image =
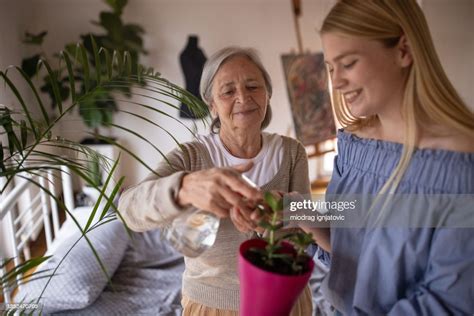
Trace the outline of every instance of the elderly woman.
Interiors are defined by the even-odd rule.
[[[280,135],[261,132],[269,124],[271,116],[270,100],[272,89],[270,78],[254,50],[230,47],[219,51],[208,60],[203,71],[200,89],[203,100],[207,103],[214,118],[211,128],[211,133],[172,151],[167,157],[170,163],[162,162],[156,171],[161,176],[151,175],[141,183],[122,194],[119,206],[125,220],[132,230],[143,231],[163,227],[177,216],[192,208],[206,210],[222,218],[215,244],[198,258],[185,258],[186,267],[183,277],[183,315],[237,315],[239,306],[239,283],[237,273],[237,254],[239,245],[254,234],[255,227],[252,201],[261,200],[261,192],[242,179],[241,172],[265,191],[274,190],[285,192],[297,191],[303,193],[310,193],[307,158],[303,145],[294,140]],[[311,293],[307,288],[293,308],[292,315],[311,315]]]

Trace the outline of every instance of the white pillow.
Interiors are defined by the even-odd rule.
[[[61,311],[85,308],[96,300],[106,286],[108,281],[105,275],[85,238],[82,238],[72,249],[62,263],[46,288],[40,301],[43,306],[43,313],[47,314]],[[128,244],[129,238],[121,221],[115,220],[98,227],[86,234],[95,248],[107,271],[110,278],[112,277],[121,262]],[[80,236],[80,233],[76,233],[63,242],[57,249],[53,257],[40,267],[38,271],[42,271],[46,274],[51,274],[63,258]],[[36,279],[24,285],[15,299],[18,302],[36,302],[50,278]]]

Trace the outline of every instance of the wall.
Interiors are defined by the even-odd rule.
[[[6,0],[0,0],[0,29],[2,30],[0,33],[0,70],[3,71],[10,65],[19,64],[22,56],[24,52],[20,45],[18,44],[21,38],[22,21],[24,21],[23,14],[23,7]],[[8,257],[12,255],[11,251],[6,251],[11,241],[9,233],[5,221],[0,220],[0,256],[4,256]],[[2,105],[10,107],[15,105],[14,98],[13,96],[5,87],[2,79],[0,86],[0,108]],[[5,146],[6,142],[6,138],[4,135],[0,135],[0,140]],[[0,179],[0,188],[3,188],[4,184],[3,179]],[[17,80],[18,76],[12,75],[12,80]],[[13,108],[18,109],[16,106]]]
[[[0,27],[2,31],[0,34],[0,70],[5,71],[10,66],[19,66],[23,57],[32,55],[32,47],[21,43],[25,30],[29,29],[33,12],[27,2],[17,1],[0,0]],[[26,103],[32,106],[29,109],[35,118],[41,112],[37,106],[30,103],[31,98],[33,95],[24,83],[23,78],[13,69],[9,69],[8,76],[16,85],[26,102]],[[5,89],[3,78],[0,85],[0,103],[12,109],[21,109],[15,97],[9,89]]]
[[[224,46],[235,45],[254,47],[259,51],[273,81],[274,92],[271,102],[274,118],[267,130],[283,134],[293,133],[291,115],[280,57],[282,53],[288,53],[297,48],[290,1],[176,1],[162,1],[158,3],[144,0],[140,6],[131,7],[127,13],[131,21],[135,17],[141,16],[141,22],[148,33],[147,42],[151,48],[148,58],[149,64],[155,64],[165,77],[179,84],[184,84],[183,77],[178,61],[179,52],[184,48],[188,34],[197,34],[200,39],[200,45],[208,56]],[[329,5],[329,1],[305,1],[306,6],[302,26],[304,43],[306,48],[316,52],[321,50],[319,41],[314,30],[316,21],[321,20]],[[170,148],[174,146],[172,142],[163,140],[161,144]],[[173,128],[168,122],[157,117],[157,121],[162,122],[168,127]],[[184,135],[184,131],[179,134],[184,139],[189,139],[189,133]],[[206,131],[201,127],[199,131]]]
[[[150,54],[141,61],[160,71],[164,77],[180,85],[184,85],[184,79],[179,63],[179,54],[185,45],[189,34],[197,34],[200,39],[200,46],[208,56],[225,45],[237,45],[254,47],[259,50],[264,63],[272,77],[275,91],[271,101],[274,118],[267,131],[293,135],[291,116],[281,63],[280,55],[296,49],[296,42],[291,11],[291,2],[284,0],[228,1],[172,1],[130,0],[125,12],[125,20],[141,24],[146,31],[145,44]],[[106,8],[101,1],[86,0],[79,3],[74,1],[39,0],[35,2],[35,14],[30,21],[31,29],[39,31],[44,29],[51,30],[44,44],[48,52],[54,52],[61,48],[63,43],[77,40],[80,34],[91,30],[100,31],[88,22],[97,18],[99,10]],[[301,23],[305,48],[314,51],[320,51],[319,40],[314,29],[330,6],[330,1],[303,1],[304,13]],[[175,143],[164,133],[154,128],[143,128],[143,122],[120,113],[115,116],[116,123],[139,132],[165,152],[175,147]],[[125,135],[119,131],[112,131],[113,135],[118,137],[125,146],[141,157],[153,168],[161,157],[149,144]],[[121,109],[127,110],[132,109],[141,115],[145,115],[169,130],[181,141],[191,140],[192,136],[186,129],[175,122],[160,115],[153,114],[128,104],[122,104]],[[133,159],[127,155],[122,155],[121,172],[127,176],[126,185],[134,183],[143,178],[148,172],[144,167],[135,170]],[[62,124],[62,133],[77,140],[82,139],[84,127],[79,117],[75,115],[69,117],[67,122]],[[169,108],[164,110],[176,117],[177,111]],[[200,124],[197,128],[199,132],[206,132],[207,128]],[[146,104],[155,105],[163,110],[163,106],[149,100]],[[185,126],[194,129],[192,122],[184,121]]]
[[[466,103],[474,110],[474,86],[472,77],[474,73],[474,36],[473,32],[474,28],[474,0],[423,0],[423,7],[426,14],[434,42],[441,61],[448,76]]]
[[[289,104],[283,74],[280,56],[297,48],[290,0],[130,0],[125,12],[125,21],[140,23],[146,31],[145,44],[149,54],[142,62],[155,68],[171,81],[183,86],[184,80],[177,57],[185,45],[188,34],[197,34],[200,39],[200,45],[208,56],[225,45],[251,46],[259,50],[264,63],[272,77],[275,91],[271,101],[274,118],[267,131],[294,135]],[[474,44],[472,33],[474,23],[471,19],[474,1],[468,0],[423,0],[423,5],[442,61],[450,78],[468,103],[474,106],[474,92],[470,78],[474,70],[473,62]],[[29,10],[36,13],[27,19],[26,25],[29,29],[37,31],[47,29],[51,32],[45,44],[50,52],[60,49],[64,43],[78,40],[79,34],[94,30],[99,31],[89,22],[98,18],[98,12],[107,7],[99,0],[68,1],[60,0],[35,0]],[[316,30],[334,0],[302,0],[303,14],[300,22],[305,49],[315,52],[322,50]],[[166,153],[176,145],[169,137],[155,128],[145,128],[142,122],[120,113],[115,116],[116,122],[142,134]],[[119,131],[111,131],[127,147],[153,167],[160,159],[160,155],[146,143],[124,135]],[[132,109],[170,130],[181,141],[191,140],[191,134],[173,121],[137,108],[129,104],[122,104],[120,109],[127,110]],[[121,173],[127,176],[126,185],[134,184],[149,172],[143,167],[137,168],[129,156],[122,157]],[[62,133],[76,139],[82,138],[84,127],[80,119],[75,115],[69,117],[67,122],[62,125]],[[163,108],[157,102],[146,100],[147,104]],[[167,108],[167,112],[176,117],[178,111]],[[201,123],[197,128],[199,132],[206,132]],[[185,122],[186,127],[193,129],[191,122]]]

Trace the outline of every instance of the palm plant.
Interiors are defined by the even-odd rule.
[[[110,10],[100,12],[98,21],[91,22],[102,29],[102,34],[89,33],[81,35],[81,42],[84,46],[87,58],[92,61],[90,71],[94,71],[95,48],[91,40],[92,36],[99,46],[110,50],[127,51],[131,60],[132,71],[136,73],[139,57],[147,53],[144,48],[142,35],[146,32],[139,24],[125,23],[121,17],[127,4],[128,0],[104,0]],[[116,92],[120,92],[130,98],[130,88],[125,81],[115,88],[97,89],[86,98],[79,101],[78,111],[86,126],[94,132],[93,136],[99,135],[99,127],[109,127],[113,120],[113,115],[117,111]],[[53,109],[58,105],[58,100],[55,89],[63,102],[69,98],[72,92],[68,82],[68,74],[60,67],[52,69],[55,76],[54,81],[59,83],[54,89],[49,73],[42,78],[43,82],[41,90],[49,95]],[[22,60],[22,70],[31,77],[37,75],[38,70],[36,66],[40,58],[45,57],[44,53],[37,53]],[[38,34],[26,33],[23,43],[34,46],[41,47],[48,32],[44,30]],[[67,43],[64,49],[72,54],[75,49],[75,43]],[[91,77],[88,81],[89,88],[97,85],[96,77]],[[82,78],[85,74],[79,68],[74,70],[76,76]],[[87,88],[84,80],[78,80],[81,84],[80,89],[83,93]],[[96,143],[100,140],[91,137],[90,142]],[[105,62],[104,56],[100,56],[102,64]]]
[[[59,206],[67,212],[81,232],[81,237],[86,239],[107,278],[108,274],[87,234],[97,227],[117,219],[120,215],[113,202],[124,180],[123,176],[113,185],[112,177],[118,162],[111,163],[104,157],[94,152],[88,147],[54,134],[54,128],[80,105],[96,98],[98,94],[108,95],[110,91],[125,87],[133,87],[130,91],[132,96],[139,96],[148,101],[138,102],[133,99],[121,100],[133,106],[157,113],[171,119],[192,133],[193,131],[177,119],[166,113],[166,108],[180,109],[174,104],[186,103],[200,118],[207,110],[205,104],[184,89],[168,81],[152,69],[141,66],[128,52],[110,51],[97,45],[93,36],[90,41],[94,58],[92,62],[88,57],[86,47],[78,43],[74,53],[69,49],[59,53],[60,68],[66,72],[71,98],[65,103],[60,92],[61,80],[48,62],[40,57],[37,64],[37,72],[45,72],[49,78],[56,104],[55,115],[50,115],[43,104],[38,89],[27,73],[17,66],[11,66],[0,72],[0,79],[12,93],[18,103],[18,110],[0,106],[0,136],[7,140],[5,145],[0,142],[0,180],[4,179],[0,193],[4,193],[9,183],[16,177],[21,177],[32,183],[53,198]],[[40,175],[43,170],[60,170],[65,165],[72,173],[101,193],[87,222],[86,226],[82,228],[72,213],[60,199],[45,186],[27,175]],[[20,277],[27,271],[38,266],[48,258],[42,257],[32,259],[16,266],[0,279],[0,293],[3,286],[16,287],[18,282],[27,282]],[[88,170],[88,165],[93,159],[97,159],[109,176],[100,188]],[[150,119],[131,110],[117,110],[125,115],[141,119],[144,124],[163,131],[179,145],[178,141],[169,131]],[[115,146],[132,157],[153,173],[153,168],[148,165],[136,154],[107,136],[97,135],[99,139]],[[155,149],[157,153],[166,159],[162,151],[138,132],[112,123],[111,126],[130,134],[146,142]],[[29,283],[40,277],[54,278],[54,271],[47,275],[38,275],[34,273],[29,276]],[[26,103],[25,93],[19,92],[25,87],[34,97],[34,102]],[[15,83],[11,78],[13,72],[20,75],[21,83]],[[0,262],[0,268],[4,267],[11,259]],[[93,218],[99,213],[99,221],[93,225]],[[41,114],[37,118],[32,115],[35,111]],[[52,153],[44,148],[51,148],[57,151]],[[77,91],[79,86],[85,87]]]

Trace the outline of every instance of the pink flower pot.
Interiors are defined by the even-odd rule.
[[[313,260],[309,260],[309,268],[307,272],[301,275],[282,275],[266,271],[250,263],[244,256],[248,249],[253,247],[260,248],[265,247],[266,243],[264,240],[254,239],[250,239],[241,244],[239,251],[238,265],[240,284],[240,316],[276,316],[280,315],[288,316],[294,304],[306,285],[314,268],[314,264]],[[291,253],[292,249],[288,243],[288,248]]]

